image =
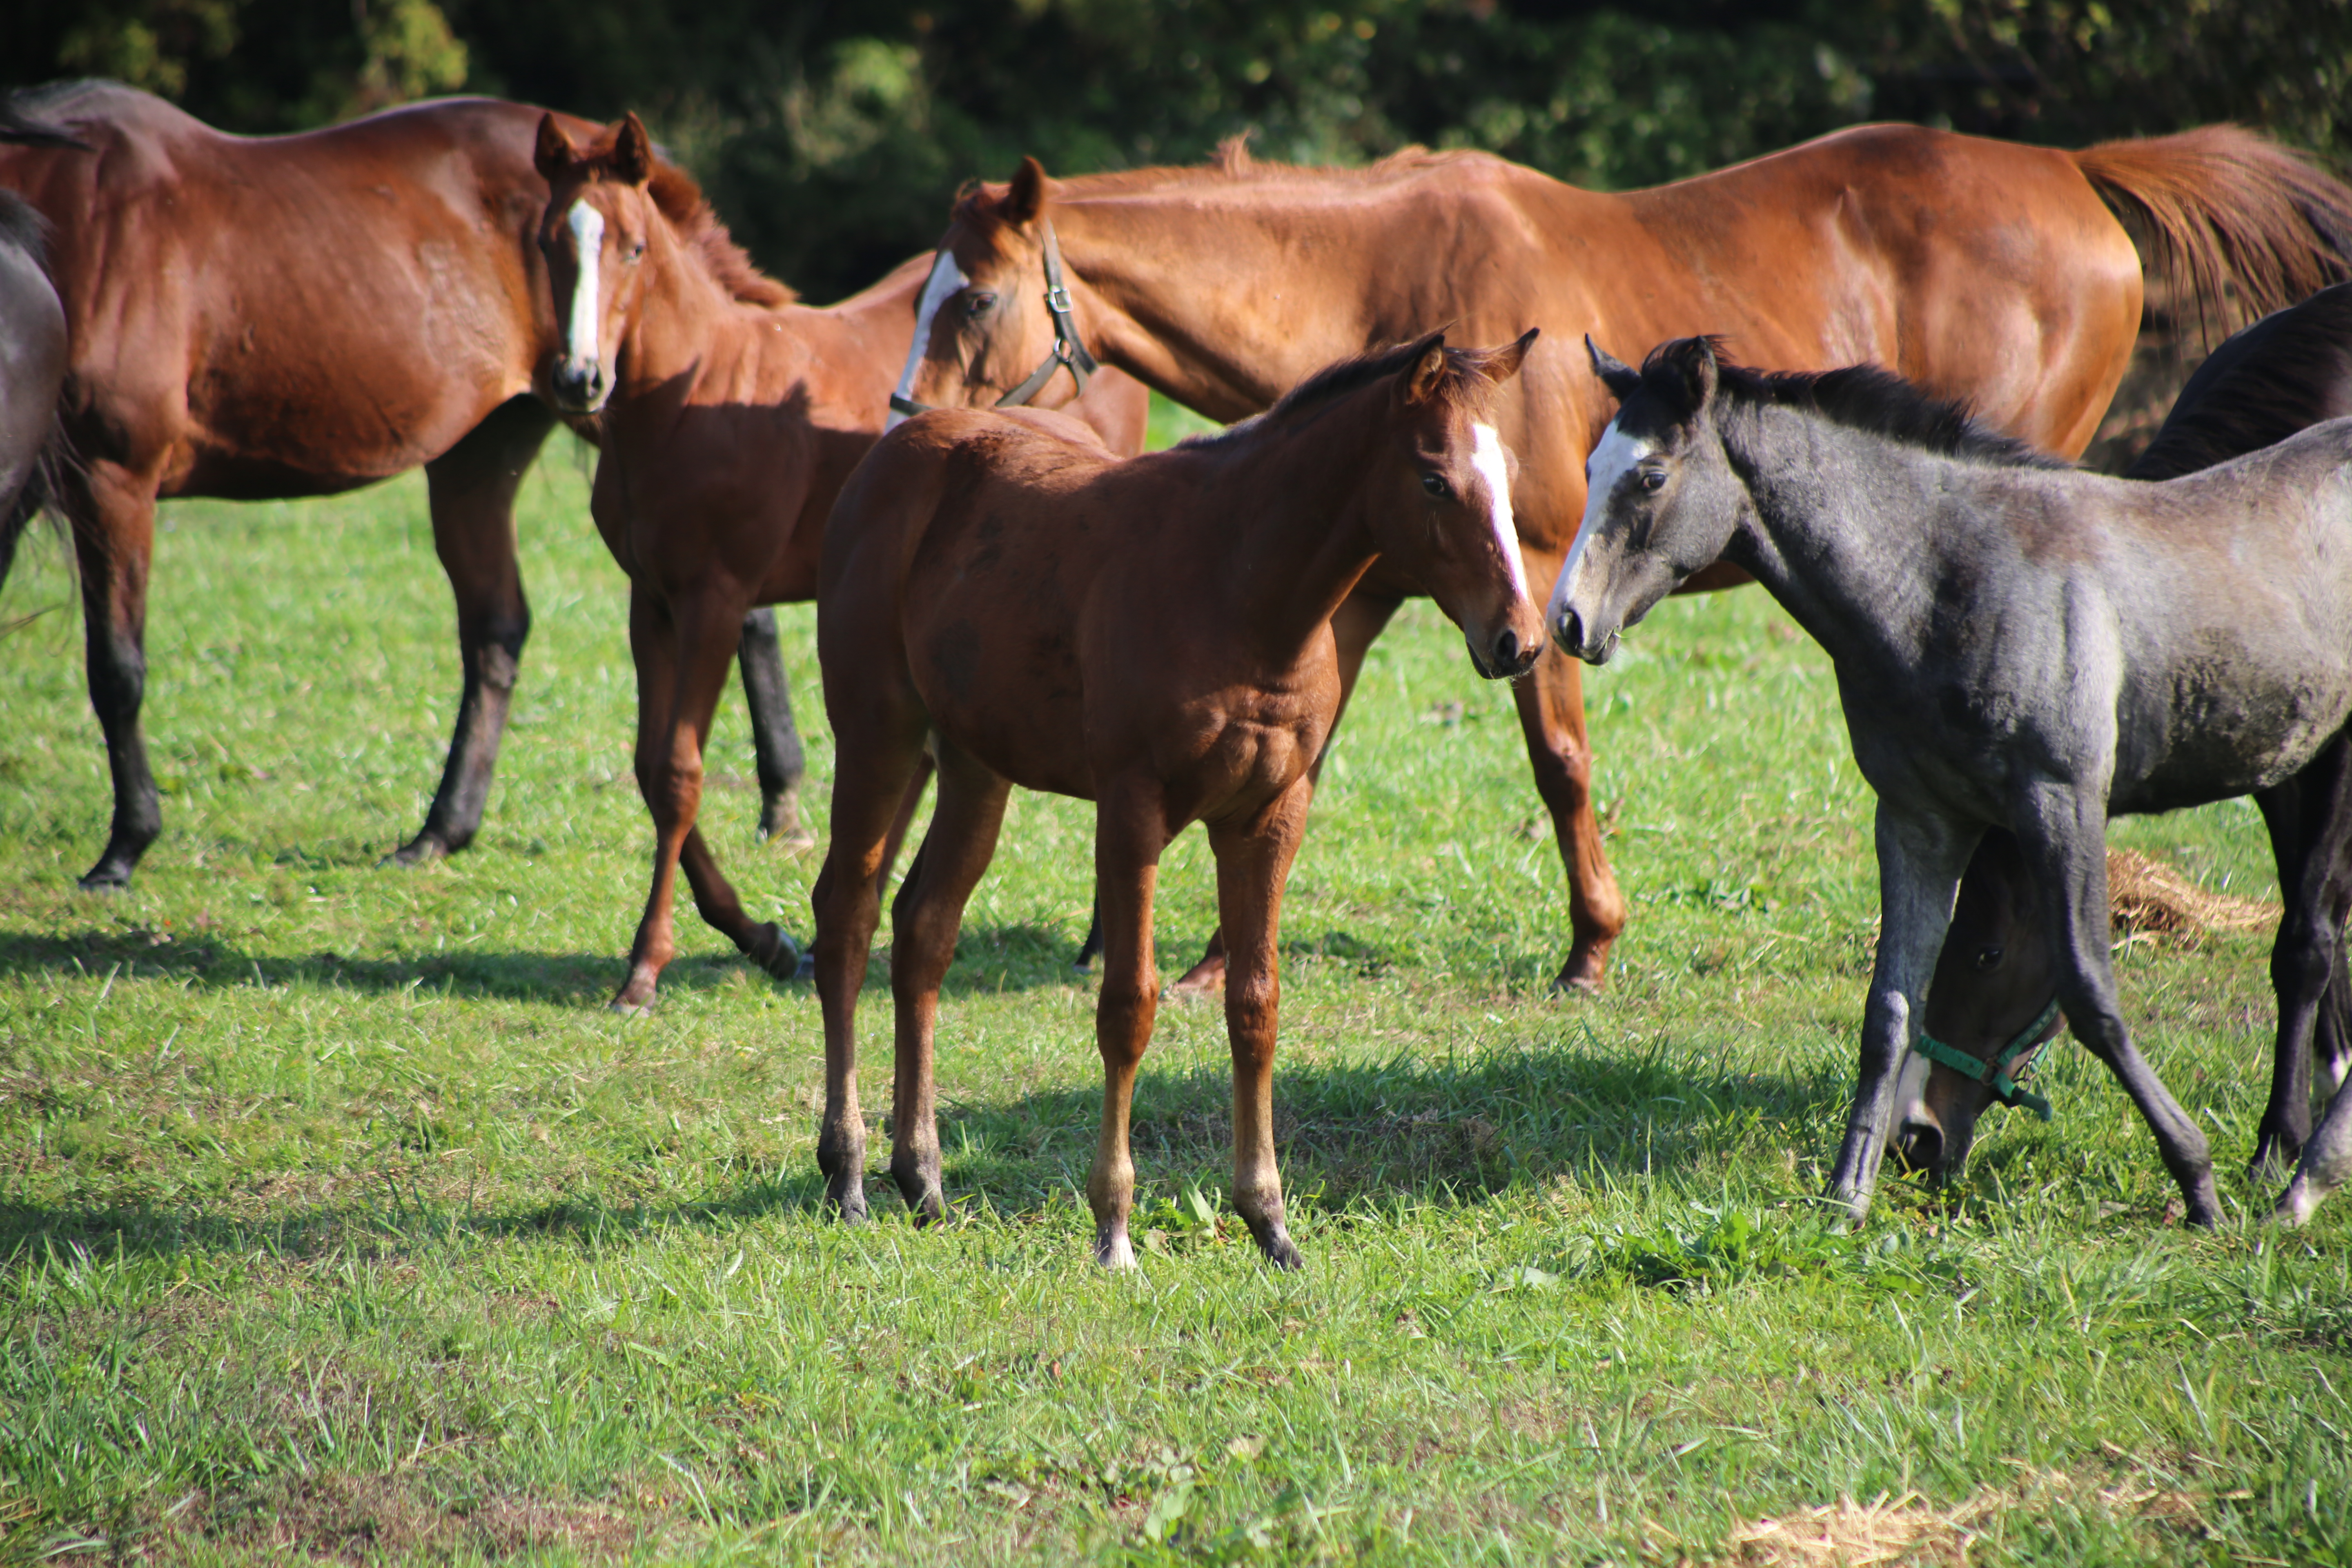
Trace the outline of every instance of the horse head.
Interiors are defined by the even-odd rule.
[[[557,348],[548,374],[551,401],[566,415],[589,415],[600,411],[614,388],[613,358],[642,284],[641,264],[658,212],[648,192],[659,165],[651,139],[633,111],[583,148],[575,145],[551,113],[540,123],[535,164],[550,185],[550,199],[539,228],[539,245],[545,259],[557,325]]]
[[[1586,509],[1547,608],[1547,626],[1562,650],[1598,666],[1613,655],[1618,637],[1694,573],[1719,559],[1748,504],[1711,418],[1718,384],[1718,353],[1711,338],[1678,339],[1657,347],[1637,373],[1586,340],[1594,372],[1622,405],[1586,460]]]
[[[1447,350],[1441,331],[1413,345],[1390,395],[1391,435],[1364,480],[1369,530],[1384,557],[1420,582],[1463,632],[1475,667],[1487,679],[1516,678],[1530,668],[1542,649],[1543,621],[1529,595],[1512,509],[1511,479],[1517,462],[1500,440],[1491,413],[1496,389],[1517,374],[1538,332],[1532,329],[1510,344],[1492,350]],[[1297,391],[1312,396],[1313,377]]]
[[[1064,269],[1050,218],[1048,179],[1037,159],[1026,156],[1009,184],[974,186],[960,196],[919,303],[915,334],[894,407],[900,416],[930,406],[1027,405],[1056,408],[1074,399],[1097,367],[1084,342],[1083,284]]]

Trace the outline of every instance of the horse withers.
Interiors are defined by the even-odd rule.
[[[635,771],[656,831],[653,878],[614,1006],[646,1007],[676,949],[672,910],[677,872],[683,868],[701,915],[755,963],[786,979],[797,973],[801,952],[775,924],[751,921],[698,832],[702,754],[740,623],[759,606],[814,597],[825,518],[848,475],[884,428],[893,376],[907,354],[929,256],[909,260],[871,288],[830,308],[811,308],[751,265],[686,173],[658,157],[642,122],[633,114],[581,142],[552,114],[541,120],[533,158],[550,190],[537,233],[550,279],[554,353],[550,395],[566,414],[595,420],[601,451],[591,502],[598,531],[630,579],[630,639],[639,693]],[[1150,395],[1136,381],[1107,372],[1076,406],[1122,455],[1141,447]]]
[[[1129,1104],[1156,1012],[1151,906],[1159,858],[1176,832],[1198,819],[1210,832],[1230,970],[1223,1001],[1234,1060],[1234,1205],[1269,1260],[1295,1268],[1272,1139],[1279,903],[1312,794],[1308,768],[1328,737],[1342,696],[1331,616],[1377,559],[1393,559],[1423,582],[1464,633],[1475,668],[1489,679],[1522,676],[1541,649],[1541,619],[1527,591],[1509,499],[1509,456],[1490,423],[1498,388],[1517,373],[1535,332],[1496,351],[1446,350],[1440,336],[1326,368],[1257,418],[1160,453],[1120,462],[1062,416],[1030,412],[930,412],[885,437],[849,482],[828,524],[818,611],[819,650],[837,751],[830,851],[814,894],[816,981],[826,1034],[826,1096],[818,1152],[832,1201],[847,1219],[865,1214],[864,1128],[856,1085],[855,1010],[879,913],[876,880],[904,790],[930,750],[940,788],[933,822],[893,905],[897,1052],[891,1173],[919,1220],[944,1211],[931,1072],[939,992],[966,901],[991,858],[1013,784],[1097,802],[1097,892],[1107,938],[1096,1028],[1107,1078],[1099,1140],[1088,1184],[1099,1263],[1131,1266]]]
[[[2149,1124],[2193,1225],[2213,1226],[2220,1215],[2206,1139],[2138,1054],[2121,1015],[2111,966],[2105,842],[2108,816],[2174,809],[2283,785],[2334,742],[2352,710],[2352,421],[2334,422],[2204,472],[2154,484],[2074,471],[1875,367],[1774,375],[1733,366],[1703,337],[1662,344],[1638,373],[1591,349],[1594,369],[1621,404],[1590,461],[1591,500],[1547,609],[1548,629],[1562,647],[1594,664],[1684,577],[1721,557],[1750,572],[1832,657],[1857,764],[1874,790],[1883,927],[1864,1023],[1859,1083],[1829,1192],[1857,1219],[1867,1211],[1963,870],[1988,828],[2014,831],[2042,892],[2060,1005],[2075,1037],[2108,1065]]]
[[[2020,1102],[2010,1084],[2040,1041],[2056,1031],[2053,957],[2042,917],[2042,902],[2014,837],[1990,831],[1969,866],[1925,1008],[1922,1047],[1936,1063],[1901,1115],[1898,1151],[1939,1181],[1961,1168],[1983,1112],[1996,1101]],[[2278,1005],[2272,1091],[2256,1132],[2251,1169],[2257,1177],[2284,1175],[2310,1142],[2313,1089],[2333,1096],[2352,1063],[2352,977],[2347,971],[2343,931],[2352,892],[2352,744],[2340,736],[2288,781],[2255,795],[2271,838],[2284,905],[2270,966]],[[2236,333],[2189,380],[2161,428],[2124,477],[2143,479],[2170,479],[2269,446],[2316,423],[2352,416],[2352,285],[2337,285]]]

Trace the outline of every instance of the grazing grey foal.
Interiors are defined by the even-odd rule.
[[[1727,363],[1711,339],[1668,342],[1636,372],[1592,348],[1594,368],[1622,405],[1590,459],[1588,507],[1547,610],[1550,636],[1588,663],[1606,662],[1620,636],[1686,576],[1720,557],[1749,571],[1832,657],[1857,764],[1876,793],[1883,928],[1864,1022],[1859,1083],[1830,1192],[1857,1220],[1866,1212],[1958,884],[1979,838],[1992,825],[2014,831],[2040,883],[2057,961],[2057,996],[2076,1037],[2109,1067],[2148,1123],[2196,1226],[2220,1217],[2206,1141],[2135,1048],[2119,1011],[2110,963],[2104,829],[2110,815],[2160,812],[2255,792],[2291,776],[2346,726],[2352,688],[2352,419],[2317,426],[2279,445],[2189,477],[2152,485],[2071,470],[1875,367],[1771,375]]]

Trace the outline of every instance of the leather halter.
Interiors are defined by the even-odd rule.
[[[1066,366],[1081,395],[1099,365],[1085,346],[1074,321],[1072,302],[1066,286],[1057,237],[1049,219],[1043,224],[1044,268],[1046,286],[1045,300],[1054,323],[1055,342],[1047,355],[1024,382],[997,400],[995,407],[1024,406],[1051,382],[1057,372]],[[894,393],[888,402],[892,411],[908,416],[931,411],[936,407]]]
[[[2050,1100],[2019,1085],[2011,1075],[2031,1066],[2037,1049],[2054,1035],[2060,1018],[2060,1005],[2054,996],[2042,1013],[1990,1058],[1978,1058],[1921,1032],[1915,1048],[1919,1055],[1987,1086],[2002,1105],[2029,1108],[2045,1123],[2054,1118]]]

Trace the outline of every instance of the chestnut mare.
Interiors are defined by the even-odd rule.
[[[2258,1177],[2296,1173],[2274,1216],[2297,1225],[2352,1172],[2352,1098],[2339,1093],[2352,1062],[2352,973],[2347,972],[2343,935],[2352,903],[2352,740],[2340,734],[2297,774],[2253,796],[2269,831],[2284,906],[2270,963],[2278,1009],[2271,1094],[2257,1130],[2251,1173]],[[1920,1054],[1936,1064],[1901,1109],[1901,1152],[1940,1181],[1964,1164],[1981,1113],[1993,1102],[2049,1107],[2014,1083],[2064,1024],[2055,1005],[2059,967],[2042,893],[2015,837],[2000,828],[1988,832],[1967,868],[1923,1011]],[[2269,446],[2316,423],[2352,416],[2352,283],[2331,288],[2231,337],[2192,376],[2157,435],[2125,477],[2149,480],[2176,478]],[[2315,1067],[2333,1102],[2316,1136],[2310,1121]]]
[[[801,952],[775,925],[751,921],[698,830],[703,751],[741,621],[753,606],[814,598],[824,519],[847,476],[883,429],[893,376],[908,353],[929,256],[910,261],[866,291],[824,310],[798,305],[787,287],[755,271],[684,172],[660,159],[635,114],[577,144],[551,114],[540,126],[534,161],[550,191],[537,230],[551,285],[552,400],[566,415],[594,419],[601,453],[591,503],[597,528],[631,582],[630,636],[639,689],[635,773],[656,832],[652,884],[614,1006],[645,1007],[675,952],[672,910],[676,874],[682,866],[701,915],[755,963],[783,978],[795,973]],[[1090,391],[1083,410],[1121,454],[1140,447],[1150,394],[1129,377],[1108,376]]]
[[[1259,164],[1232,146],[1213,166],[1050,180],[1029,160],[1013,181],[966,195],[941,243],[965,281],[937,315],[907,389],[929,404],[985,404],[1032,373],[1061,336],[1214,419],[1234,419],[1262,407],[1324,360],[1447,324],[1475,341],[1538,319],[1568,335],[1538,353],[1496,409],[1501,437],[1525,458],[1513,489],[1529,581],[1552,582],[1585,505],[1584,458],[1612,405],[1577,353],[1575,332],[1640,343],[1700,331],[1727,336],[1750,363],[1792,368],[1878,362],[2050,451],[2078,454],[2091,437],[2125,369],[2141,319],[2142,264],[2109,202],[2144,219],[2161,254],[2179,258],[2210,300],[2225,279],[2260,310],[2297,300],[2344,265],[2328,235],[2352,234],[2352,192],[2257,135],[2226,126],[2066,153],[1901,126],[1860,127],[1706,176],[1622,195],[1588,193],[1483,153],[1411,151],[1354,172]],[[1557,983],[1595,988],[1627,915],[1591,810],[1590,751],[1575,662],[1550,650],[1515,692],[1537,787],[1549,811],[1569,875],[1573,942]],[[1400,601],[1423,589],[1392,562],[1377,566],[1335,620],[1344,690]],[[1059,316],[1040,307],[1048,237],[1056,240],[1069,309]],[[1717,570],[1693,587],[1744,580]]]
[[[71,522],[82,583],[89,689],[108,745],[115,803],[108,846],[82,886],[121,888],[162,825],[139,721],[146,668],[142,637],[157,498],[287,499],[338,492],[425,466],[436,551],[456,593],[464,687],[446,768],[422,829],[392,858],[421,862],[466,847],[478,829],[529,623],[515,551],[512,500],[555,416],[529,393],[553,345],[543,272],[531,242],[546,189],[530,164],[539,109],[483,99],[427,103],[300,135],[250,140],[219,133],[147,93],[89,82],[16,96],[17,107],[51,116],[96,151],[0,146],[0,184],[22,193],[52,226],[51,260],[70,327],[71,363],[59,411],[75,461],[62,466],[58,499]],[[800,748],[792,728],[771,625],[746,626],[745,659],[769,828],[793,830]],[[0,542],[4,565],[22,520]]]
[[[1160,454],[1118,462],[1064,417],[1045,413],[937,412],[885,437],[846,487],[827,527],[818,616],[820,661],[838,752],[826,863],[814,890],[815,976],[826,1032],[826,1093],[818,1158],[844,1218],[864,1215],[864,1128],[856,1089],[855,1010],[878,917],[877,885],[895,814],[928,746],[937,763],[940,796],[931,826],[893,905],[897,1041],[891,1173],[920,1223],[943,1213],[931,1071],[938,997],[966,900],[990,860],[1013,784],[1097,801],[1097,890],[1107,938],[1097,1022],[1107,1086],[1089,1190],[1099,1263],[1131,1266],[1129,1100],[1157,1009],[1151,908],[1159,858],[1174,834],[1196,819],[1208,825],[1231,968],[1224,1005],[1234,1061],[1234,1204],[1270,1261],[1293,1268],[1271,1131],[1279,900],[1307,815],[1308,771],[1338,715],[1341,686],[1330,616],[1378,558],[1399,556],[1461,628],[1482,675],[1517,676],[1542,645],[1513,530],[1507,454],[1491,422],[1496,390],[1517,374],[1534,332],[1499,351],[1447,351],[1441,337],[1329,366],[1255,420]]]

